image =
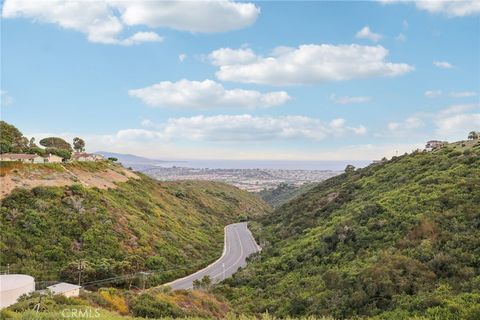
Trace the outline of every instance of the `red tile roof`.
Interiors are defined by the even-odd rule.
[[[40,156],[36,154],[21,154],[7,153],[3,153],[5,154],[1,154],[0,157],[3,158],[20,159],[18,160],[25,159],[33,159]]]

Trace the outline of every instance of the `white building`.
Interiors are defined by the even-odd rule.
[[[24,294],[28,294],[35,291],[35,285],[34,278],[30,276],[26,275],[18,274],[8,274],[4,275],[0,275],[0,309],[7,307],[17,302],[17,299]]]
[[[103,155],[97,154],[91,154],[91,155],[95,161],[100,161],[105,160],[105,157]]]
[[[80,293],[81,286],[63,282],[47,287],[47,289],[51,291],[54,295],[56,295],[60,294],[65,296],[66,297],[78,297]]]
[[[45,161],[45,163],[59,163],[63,162],[63,158],[59,156],[52,154],[47,155],[49,156],[44,157]]]
[[[91,154],[85,153],[76,153],[72,154],[71,160],[76,161],[95,161],[95,159]]]
[[[4,154],[0,154],[0,161],[16,161],[24,163],[44,163],[44,158],[38,155],[34,154],[20,154],[6,153],[2,153]]]
[[[431,140],[426,143],[425,149],[428,151],[434,150],[442,147],[447,144],[449,143],[445,141]]]

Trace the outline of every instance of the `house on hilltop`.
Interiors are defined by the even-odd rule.
[[[91,155],[94,159],[94,161],[100,161],[105,160],[105,157],[103,155],[99,154],[91,154]]]
[[[76,161],[95,161],[95,159],[91,154],[85,153],[76,153],[72,154],[71,160]]]
[[[47,163],[59,163],[63,162],[63,158],[59,156],[52,154],[47,155],[49,156],[44,157],[44,162]]]
[[[71,160],[76,161],[101,161],[105,159],[102,155],[98,154],[92,154],[81,152],[83,153],[73,153],[71,159]]]
[[[426,143],[425,149],[428,151],[434,150],[442,147],[449,143],[445,141],[433,140],[431,140]]]
[[[0,161],[12,161],[12,162],[16,161],[24,163],[44,163],[45,161],[44,157],[40,156],[36,154],[22,154],[6,153],[2,153],[4,154],[0,154]]]

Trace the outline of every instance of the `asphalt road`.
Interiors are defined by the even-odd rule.
[[[260,249],[248,228],[246,222],[232,224],[225,227],[225,233],[224,248],[222,256],[216,261],[205,268],[183,278],[178,279],[172,282],[165,284],[175,290],[182,289],[189,289],[193,288],[193,280],[200,280],[207,275],[212,279],[212,282],[219,282],[235,273],[239,268],[246,265],[246,258],[250,255],[260,250]]]

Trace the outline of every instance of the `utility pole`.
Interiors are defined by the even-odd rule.
[[[78,266],[79,276],[78,285],[81,286],[82,274],[83,270],[84,270],[86,265],[84,260],[79,260],[78,262]]]

